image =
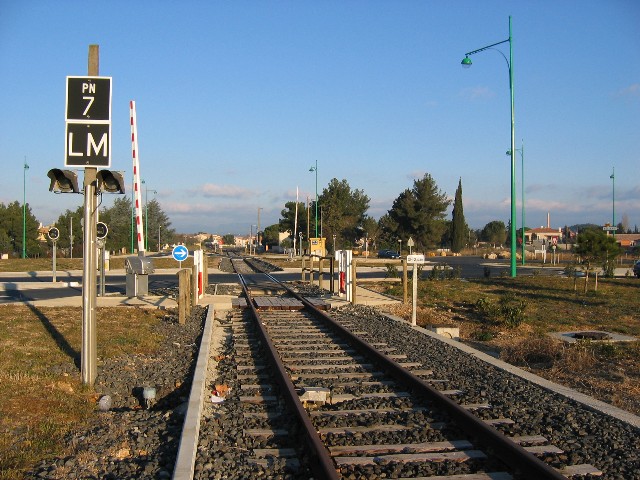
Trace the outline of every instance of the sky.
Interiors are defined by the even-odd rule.
[[[277,222],[286,201],[313,199],[332,179],[347,180],[352,189],[361,189],[370,199],[369,215],[377,219],[388,211],[399,194],[427,173],[451,200],[461,179],[465,219],[476,230],[494,220],[509,221],[511,208],[510,117],[509,42],[472,55],[473,67],[461,68],[465,53],[508,39],[511,15],[513,88],[515,110],[517,225],[521,227],[523,162],[526,227],[557,227],[585,223],[601,224],[624,221],[640,227],[640,2],[634,0],[499,1],[453,0],[146,1],[0,0],[0,203],[27,202],[36,218],[45,225],[54,223],[63,212],[83,206],[83,195],[49,193],[48,170],[65,167],[65,77],[87,75],[89,44],[99,44],[100,75],[112,77],[111,169],[124,171],[129,188],[133,175],[128,101],[135,99],[143,199],[156,199],[178,233],[250,234],[260,215],[261,229]],[[109,207],[117,196],[104,194],[101,205]]]

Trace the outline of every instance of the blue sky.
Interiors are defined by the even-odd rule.
[[[471,69],[460,68],[464,53],[508,38],[508,16],[512,15],[516,145],[524,144],[526,226],[544,226],[549,212],[552,228],[581,223],[603,224],[612,220],[614,186],[616,220],[640,226],[640,61],[640,3],[634,0],[528,1],[169,1],[107,2],[0,0],[0,202],[22,201],[25,157],[27,201],[38,219],[48,225],[64,211],[83,205],[81,195],[56,195],[48,191],[47,170],[64,166],[66,76],[86,75],[89,44],[100,45],[100,75],[113,77],[112,130],[112,169],[125,171],[129,183],[132,171],[128,101],[136,100],[141,175],[179,233],[199,232],[247,234],[261,210],[261,227],[276,223],[286,201],[294,200],[297,186],[302,200],[315,197],[315,174],[308,169],[318,161],[318,187],[321,192],[332,178],[344,179],[371,197],[369,214],[378,219],[413,181],[428,172],[443,192],[452,197],[461,177],[465,216],[470,227],[480,228],[492,220],[508,221],[510,214],[510,129],[508,67],[502,55],[490,50],[474,55]],[[518,227],[521,223],[521,157],[517,156]],[[114,196],[105,196],[103,205],[110,205]],[[508,43],[501,50],[508,56]]]

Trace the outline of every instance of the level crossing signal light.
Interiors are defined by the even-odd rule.
[[[48,176],[51,180],[49,190],[58,193],[79,193],[77,174],[74,171],[55,168],[48,171]],[[101,170],[96,173],[97,187],[97,192],[125,194],[125,182],[122,172],[106,170]]]
[[[103,192],[121,194],[125,194],[125,184],[122,172],[106,170],[100,170],[97,174],[98,191]]]
[[[71,170],[64,170],[56,168],[49,170],[48,177],[52,180],[48,191],[52,191],[56,193],[79,193],[77,176],[75,172]]]

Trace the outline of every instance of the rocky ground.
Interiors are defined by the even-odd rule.
[[[144,478],[167,479],[171,478],[178,449],[192,376],[206,314],[206,310],[197,306],[185,325],[179,325],[176,317],[169,315],[156,327],[164,340],[160,350],[152,355],[123,356],[107,360],[99,365],[95,388],[98,399],[96,413],[88,430],[76,432],[67,440],[73,453],[65,458],[47,459],[33,469],[27,478],[66,479],[131,479]],[[155,399],[144,400],[144,388],[155,388]]]

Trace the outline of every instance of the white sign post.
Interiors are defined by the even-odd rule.
[[[417,325],[416,317],[417,301],[417,285],[418,281],[417,276],[417,265],[424,264],[425,260],[424,255],[407,255],[407,263],[413,265],[412,281],[413,285],[412,290],[412,327]]]

